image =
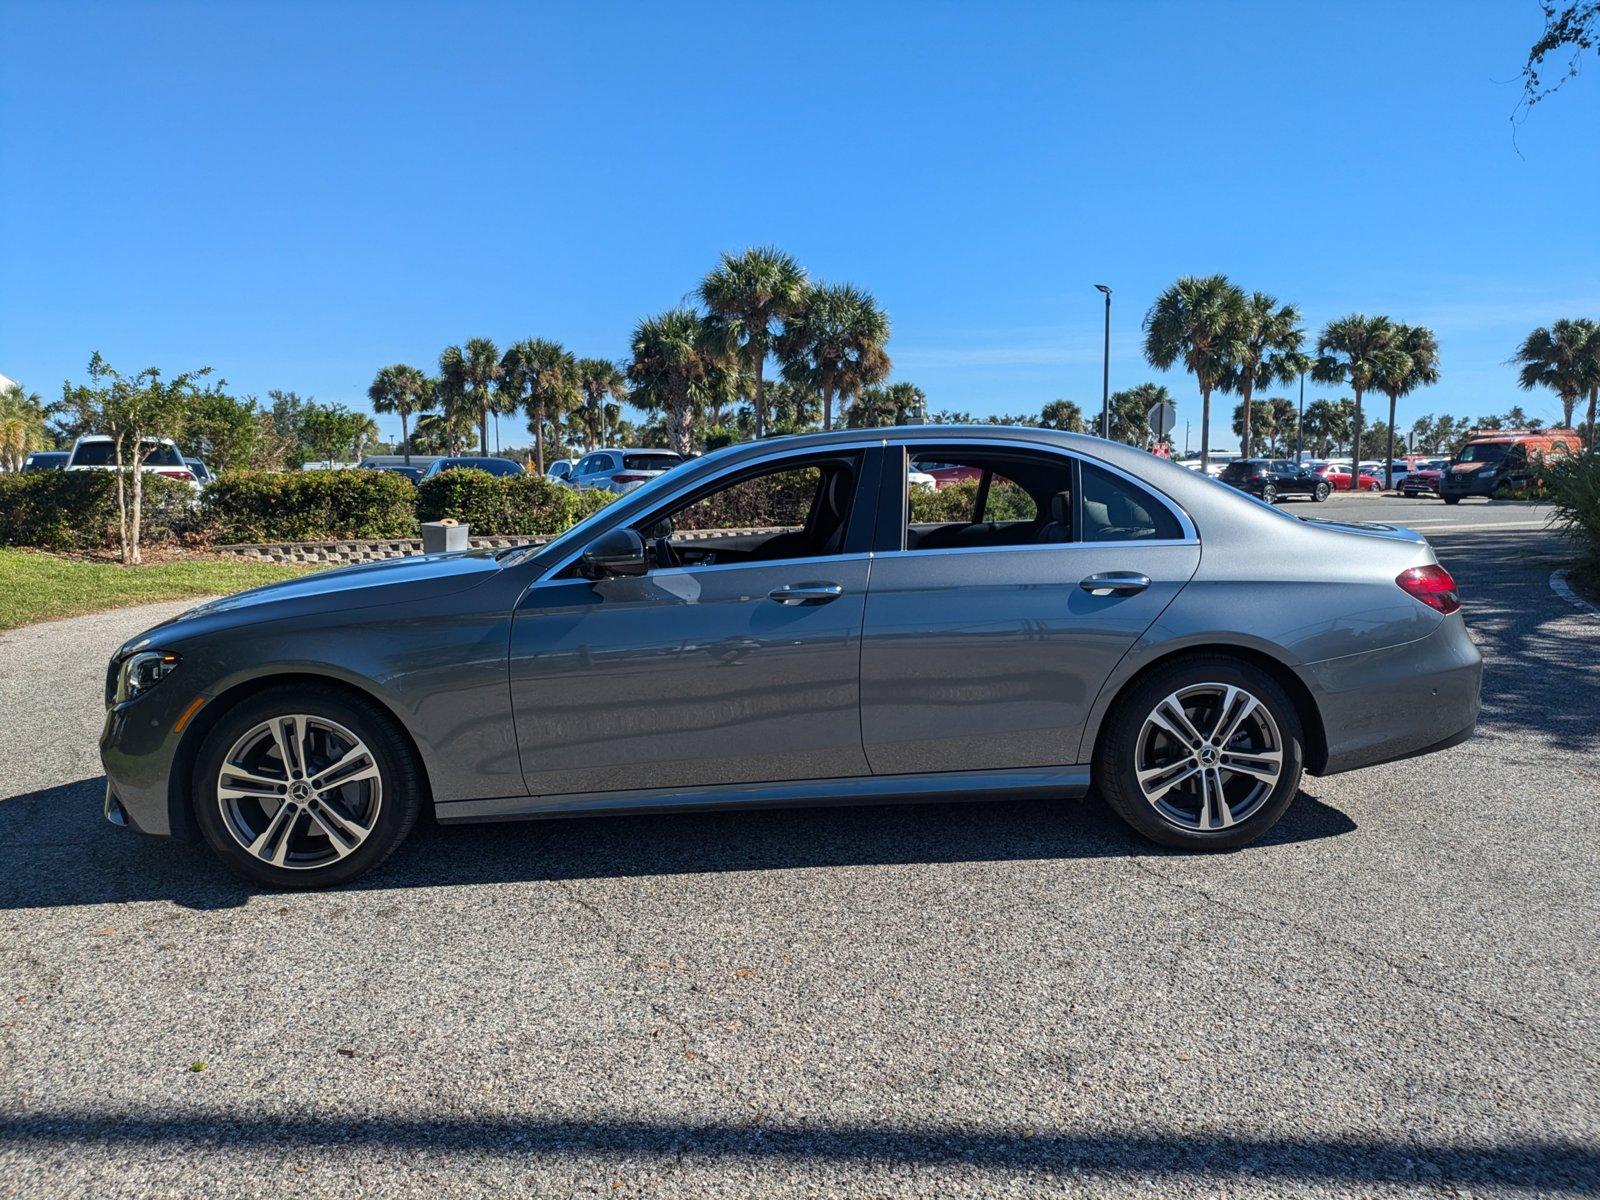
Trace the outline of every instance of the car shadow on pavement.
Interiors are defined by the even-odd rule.
[[[0,1142],[57,1153],[94,1146],[124,1151],[129,1147],[159,1147],[201,1155],[256,1150],[307,1157],[319,1151],[364,1150],[502,1158],[529,1169],[540,1163],[593,1155],[597,1172],[620,1158],[752,1162],[836,1163],[872,1167],[937,1166],[1095,1177],[1202,1181],[1204,1189],[1230,1183],[1341,1183],[1358,1190],[1402,1185],[1589,1194],[1600,1181],[1600,1149],[1576,1140],[1530,1138],[1514,1142],[1442,1142],[1405,1138],[1267,1138],[1213,1133],[1065,1132],[1028,1128],[998,1130],[767,1122],[690,1124],[667,1121],[443,1117],[276,1117],[252,1113],[119,1114],[77,1109],[0,1117]]]
[[[449,826],[424,821],[389,861],[348,887],[363,890],[844,866],[1152,856],[1171,854],[1137,837],[1098,802],[1031,800],[664,814]],[[89,779],[0,801],[0,859],[12,860],[0,875],[0,910],[160,900],[195,909],[236,908],[264,890],[237,879],[205,846],[145,836],[109,826],[101,815],[104,779]],[[1336,836],[1357,828],[1351,818],[1302,791],[1278,824],[1253,849]]]

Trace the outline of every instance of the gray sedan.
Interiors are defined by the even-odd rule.
[[[629,493],[544,547],[422,556],[326,572],[209,602],[126,643],[108,664],[104,737],[107,818],[149,833],[202,839],[245,876],[270,885],[313,886],[347,882],[386,859],[426,808],[444,823],[699,808],[1099,793],[1135,830],[1164,845],[1196,850],[1235,848],[1267,832],[1295,797],[1303,770],[1324,775],[1439,749],[1468,738],[1476,721],[1481,662],[1464,626],[1455,586],[1421,535],[1388,525],[1299,519],[1129,446],[1043,430],[927,426],[824,434],[739,445],[689,463]],[[908,490],[907,475],[927,462],[968,466],[977,481],[969,500]]]

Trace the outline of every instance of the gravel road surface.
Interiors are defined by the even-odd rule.
[[[1600,622],[1565,605],[1545,584],[1560,548],[1527,507],[1358,498],[1321,505],[1316,515],[1380,517],[1423,524],[1463,586],[1471,626],[1489,661],[1481,735],[1442,755],[1306,783],[1304,793],[1267,842],[1226,856],[1184,857],[1140,843],[1094,803],[1011,803],[590,820],[421,831],[376,877],[345,891],[287,895],[250,891],[197,847],[142,838],[102,824],[96,748],[103,660],[119,641],[181,603],[40,625],[0,637],[0,1196],[853,1195],[1595,1195],[1600,1182]]]

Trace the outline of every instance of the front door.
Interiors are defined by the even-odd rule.
[[[850,527],[856,498],[877,486],[861,487],[863,455],[834,452],[743,473],[682,505],[674,501],[636,523],[651,545],[653,566],[644,576],[592,580],[572,574],[535,584],[526,592],[513,621],[509,683],[525,780],[531,796],[738,784],[867,774],[859,721],[860,640],[871,558],[855,550]],[[707,535],[710,527],[756,529],[733,537]]]
[[[992,480],[977,487],[986,504],[998,496],[1006,506],[1001,512],[952,513],[944,496],[913,497],[904,550],[880,554],[874,562],[862,654],[862,726],[867,755],[874,775],[1075,765],[1091,705],[1114,667],[1194,574],[1200,548],[1172,511],[1129,480],[1086,463],[1077,472],[1069,458],[1040,452],[1025,460],[985,462],[985,450],[940,449],[942,459],[992,467]],[[919,506],[934,516],[967,518],[960,526],[917,521]]]

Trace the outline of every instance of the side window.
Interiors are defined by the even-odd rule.
[[[1082,466],[1083,540],[1087,542],[1182,538],[1182,529],[1168,507],[1144,490],[1086,461]]]
[[[911,471],[932,475],[934,486],[909,487],[904,544],[907,549],[964,549],[1072,541],[1072,462],[1067,457],[999,447],[943,445],[911,452],[909,463]]]
[[[751,528],[778,532],[803,531],[824,474],[818,465],[797,467],[745,478],[702,497],[674,513],[671,518],[676,532]]]
[[[1037,505],[1025,490],[1013,480],[997,473],[992,476],[983,512],[979,516],[979,521],[992,522],[1036,521],[1038,514]]]

